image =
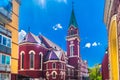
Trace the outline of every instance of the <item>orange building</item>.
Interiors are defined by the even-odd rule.
[[[19,10],[20,0],[0,0],[0,79],[5,80],[17,80],[18,68],[18,24],[19,14]]]

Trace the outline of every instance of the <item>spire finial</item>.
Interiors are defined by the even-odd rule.
[[[74,2],[72,0],[72,9],[74,9]]]

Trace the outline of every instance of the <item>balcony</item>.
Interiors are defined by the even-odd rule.
[[[11,32],[7,29],[4,27],[0,25],[0,34],[5,35],[7,37],[11,38]],[[11,54],[11,48],[6,46],[2,44],[0,44],[0,52],[6,53],[7,54]]]
[[[10,1],[9,0],[8,4],[4,5],[4,4],[0,6],[0,20],[1,22],[6,24],[7,23],[11,22],[12,20],[12,10],[11,12],[12,8],[12,2]],[[4,3],[4,0],[3,1]]]
[[[5,72],[10,71],[11,71],[11,69],[10,65],[4,65],[0,64],[0,71],[7,71]]]
[[[0,33],[8,36],[9,37],[11,37],[11,32],[3,26],[1,24],[0,26]]]

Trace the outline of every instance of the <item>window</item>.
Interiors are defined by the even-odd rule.
[[[73,52],[73,46],[70,46],[70,56],[74,56],[73,55],[74,50]]]
[[[61,70],[63,67],[62,62],[61,64]]]
[[[48,64],[46,64],[46,69],[48,69]]]
[[[8,73],[0,73],[0,80],[10,80],[10,74]]]
[[[40,69],[42,69],[42,65],[43,59],[42,60],[43,56],[41,52],[40,55],[40,63],[39,67],[40,65]]]
[[[34,68],[34,53],[32,51],[30,54],[30,68]]]
[[[60,72],[61,76],[61,79],[63,79],[63,75],[64,76],[62,71]]]
[[[11,47],[11,39],[7,39],[7,46],[10,47]]]
[[[64,69],[64,64],[61,63],[61,69]]]
[[[74,77],[74,70],[72,70],[72,74]]]
[[[68,76],[70,76],[71,72],[70,74],[70,69],[68,67]]]
[[[5,64],[5,55],[2,55],[2,64]]]
[[[10,65],[10,56],[6,56],[6,64],[9,65]]]
[[[52,77],[54,80],[56,78],[56,74],[57,73],[53,72]]]
[[[10,65],[11,57],[6,55],[2,55],[1,53],[0,58],[0,64],[6,65],[4,64],[9,65]]]
[[[6,45],[7,41],[7,38],[5,37],[3,37],[3,45],[7,46]]]
[[[73,35],[74,33],[74,31],[72,29],[70,32],[70,35]]]
[[[24,66],[24,53],[22,53],[21,58],[21,67],[23,70]]]
[[[52,63],[52,68],[56,68],[56,64],[54,63]]]
[[[6,36],[4,36],[0,34],[0,44],[5,45],[3,46],[11,47],[11,38],[9,38]]]
[[[2,35],[0,35],[0,45],[2,42]]]

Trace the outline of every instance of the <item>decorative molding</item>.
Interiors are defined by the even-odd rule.
[[[26,52],[22,51],[21,50],[20,55],[25,54],[25,53]]]
[[[36,54],[34,50],[30,50],[29,53],[29,54],[33,53],[35,55]]]

